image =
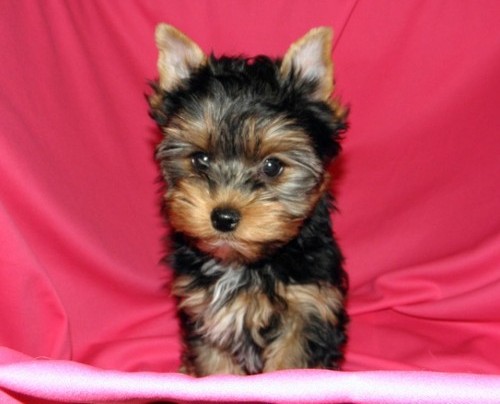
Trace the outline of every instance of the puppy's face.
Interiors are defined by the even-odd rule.
[[[253,261],[292,239],[316,202],[321,191],[324,178],[321,161],[315,153],[308,136],[296,125],[285,118],[263,119],[251,114],[245,119],[238,118],[241,109],[228,105],[222,109],[222,116],[214,116],[214,111],[201,111],[214,109],[206,99],[199,106],[198,116],[193,116],[185,112],[174,117],[165,131],[166,137],[157,152],[169,185],[166,195],[169,220],[172,226],[192,239],[200,249],[222,259]],[[228,121],[234,121],[232,126]]]
[[[291,47],[282,62],[260,57],[252,61],[239,58],[207,58],[193,42],[170,26],[160,25],[157,30],[157,43],[160,51],[159,66],[160,77],[158,91],[151,99],[152,111],[162,127],[165,137],[158,148],[157,154],[167,186],[166,205],[171,226],[189,238],[199,249],[224,261],[253,262],[269,254],[295,237],[328,185],[328,176],[324,170],[325,163],[339,150],[336,136],[343,125],[343,111],[329,103],[332,85],[330,54],[331,48],[331,32],[326,29],[313,30]]]

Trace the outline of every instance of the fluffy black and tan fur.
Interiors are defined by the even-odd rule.
[[[331,98],[333,90],[333,72],[331,60],[332,32],[327,28],[315,28],[292,45],[283,59],[206,56],[195,43],[170,25],[160,24],[156,32],[156,41],[159,51],[159,79],[150,98],[151,114],[163,131],[164,138],[157,148],[157,156],[166,185],[165,203],[168,219],[173,231],[171,261],[176,274],[172,289],[178,300],[184,335],[183,370],[189,374],[200,376],[217,373],[248,374],[293,368],[337,368],[341,360],[347,319],[343,303],[346,290],[346,276],[342,268],[342,255],[332,233],[330,217],[330,182],[327,167],[340,150],[339,136],[346,127],[346,110]]]

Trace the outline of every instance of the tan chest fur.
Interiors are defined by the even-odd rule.
[[[231,347],[234,341],[241,341],[244,332],[249,333],[254,343],[261,348],[265,348],[266,342],[262,334],[262,330],[269,326],[273,318],[278,318],[281,324],[281,336],[294,339],[300,338],[300,332],[309,317],[315,316],[335,325],[337,321],[335,313],[342,305],[342,295],[337,289],[315,284],[300,285],[296,284],[285,285],[278,282],[275,289],[275,297],[273,301],[260,289],[259,284],[243,287],[243,268],[229,270],[211,287],[204,289],[192,289],[188,286],[193,282],[190,276],[179,276],[174,283],[173,293],[179,298],[179,306],[192,320],[198,333],[206,340],[212,344],[226,349]],[[227,298],[230,293],[232,298]]]

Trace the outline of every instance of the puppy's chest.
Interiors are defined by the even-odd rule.
[[[265,292],[263,282],[256,277],[247,276],[243,268],[228,270],[212,284],[204,288],[188,288],[190,282],[187,276],[179,277],[175,283],[174,293],[180,298],[179,306],[189,317],[194,327],[195,333],[217,345],[228,349],[239,341],[251,341],[262,348],[265,344],[271,324],[277,319],[284,307],[278,295],[278,287],[273,288],[273,293]]]

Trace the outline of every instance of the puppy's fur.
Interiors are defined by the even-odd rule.
[[[315,28],[292,45],[282,59],[206,56],[194,42],[170,25],[160,24],[156,31],[159,76],[150,99],[151,113],[165,135],[157,150],[157,156],[166,185],[165,206],[172,233],[173,252],[171,262],[176,274],[172,290],[177,299],[184,334],[183,371],[191,375],[202,376],[216,373],[251,374],[289,368],[338,368],[342,358],[347,318],[343,303],[348,281],[342,267],[342,255],[332,233],[330,214],[330,177],[326,168],[340,150],[339,137],[346,128],[346,109],[331,97],[334,87],[331,57],[332,31],[327,28]]]

